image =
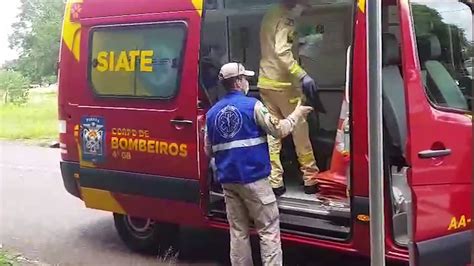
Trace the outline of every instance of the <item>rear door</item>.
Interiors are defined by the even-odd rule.
[[[195,221],[199,216],[199,183],[197,159],[197,61],[200,17],[196,10],[169,13],[155,13],[140,15],[101,17],[84,20],[82,43],[88,52],[81,55],[81,59],[87,62],[85,90],[78,103],[80,116],[81,174],[80,182],[84,200],[89,207],[125,213],[134,216],[153,218],[175,222]],[[173,212],[164,212],[163,208],[172,208]],[[87,4],[83,8],[87,14]],[[106,204],[108,200],[115,204]],[[106,196],[109,191],[112,196]]]
[[[406,93],[408,136],[407,146],[408,172],[408,182],[412,191],[411,240],[411,263],[418,265],[465,265],[469,262],[471,215],[472,139],[472,117],[469,108],[471,104],[469,93],[472,89],[472,74],[468,61],[473,52],[472,25],[472,12],[469,6],[457,0],[414,0],[410,3],[405,0],[399,0],[401,17],[400,24],[401,28],[402,68]]]

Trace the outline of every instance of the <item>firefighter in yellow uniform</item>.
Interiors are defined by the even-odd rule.
[[[293,43],[296,39],[295,34],[295,18],[301,15],[307,3],[305,0],[283,0],[280,4],[269,10],[265,15],[262,22],[260,33],[261,56],[258,83],[262,100],[272,115],[281,119],[293,112],[298,102],[305,95],[314,95],[316,88],[315,82],[299,65],[292,52]],[[292,134],[301,170],[303,174],[304,190],[306,194],[313,194],[317,192],[317,184],[316,175],[319,171],[315,159],[309,137],[309,131],[307,121],[302,121]],[[268,141],[272,168],[270,180],[274,193],[279,196],[286,192],[283,180],[283,168],[280,160],[281,140],[268,135]]]

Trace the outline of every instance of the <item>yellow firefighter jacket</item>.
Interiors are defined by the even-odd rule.
[[[262,21],[260,33],[261,56],[259,72],[258,87],[264,89],[280,90],[295,86],[294,84],[300,80],[306,73],[298,64],[293,55],[292,48],[295,39],[295,20],[289,14],[287,9],[281,5],[277,5],[266,13]]]

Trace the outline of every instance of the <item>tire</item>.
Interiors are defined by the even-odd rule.
[[[174,224],[160,223],[154,221],[150,219],[137,218],[115,213],[113,213],[115,227],[121,239],[130,250],[141,253],[156,255],[165,255],[169,256],[177,253],[179,240],[179,226]]]

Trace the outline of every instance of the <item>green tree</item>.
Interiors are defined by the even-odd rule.
[[[48,77],[56,75],[56,64],[58,60],[62,22],[64,9],[64,0],[21,0],[20,14],[18,16],[18,21],[12,25],[14,31],[9,37],[10,48],[19,50],[20,55],[13,68],[19,71],[34,82],[41,82],[44,77]]]
[[[12,60],[8,60],[3,63],[3,64],[0,68],[0,70],[9,70],[16,71],[17,69],[18,63],[18,59],[14,59]]]
[[[0,91],[2,94],[2,101],[4,104],[8,103],[21,104],[26,103],[28,99],[29,84],[29,80],[20,73],[15,71],[5,70],[0,70]]]

